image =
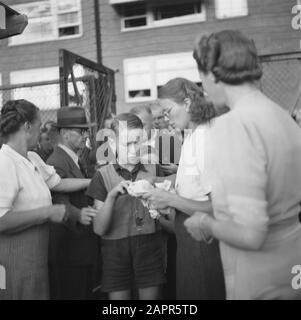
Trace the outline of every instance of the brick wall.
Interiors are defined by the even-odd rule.
[[[117,70],[115,78],[116,82],[117,108],[118,112],[128,110],[131,105],[125,103],[124,95],[123,74],[123,59],[128,58],[191,51],[196,36],[203,33],[213,32],[224,29],[239,29],[247,35],[255,40],[260,54],[266,54],[295,51],[300,50],[299,46],[301,37],[300,32],[293,30],[291,26],[291,22],[292,16],[291,12],[292,6],[296,5],[296,0],[248,0],[249,15],[245,17],[221,20],[216,19],[215,14],[214,0],[205,0],[207,18],[205,22],[135,31],[125,32],[120,31],[121,27],[120,18],[115,10],[113,6],[109,5],[109,0],[100,0],[100,13],[103,63],[112,69]]]

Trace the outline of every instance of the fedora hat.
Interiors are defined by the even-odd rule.
[[[80,107],[63,107],[57,110],[57,123],[52,125],[58,128],[87,128],[87,129],[91,127],[96,126],[96,123],[88,123],[87,121],[86,114],[84,108]]]

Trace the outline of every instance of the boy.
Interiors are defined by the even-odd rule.
[[[158,152],[156,150],[156,135],[152,130],[152,122],[153,120],[151,108],[147,105],[142,105],[140,106],[135,106],[129,111],[137,116],[138,116],[141,121],[143,125],[144,133],[144,140],[142,144],[141,155],[141,161],[144,165],[145,163],[152,164],[158,164],[159,162]]]
[[[154,300],[160,298],[160,287],[165,283],[164,266],[164,245],[159,223],[151,218],[149,213],[140,200],[127,194],[126,189],[130,182],[155,176],[158,172],[156,165],[144,165],[140,162],[139,151],[143,135],[143,124],[135,114],[125,113],[116,117],[112,124],[112,128],[116,135],[117,155],[117,163],[107,165],[99,169],[95,175],[87,192],[89,196],[95,199],[95,206],[98,211],[97,215],[94,219],[94,231],[102,237],[103,272],[102,291],[108,292],[110,300],[131,299],[131,289],[135,286],[138,290],[139,299],[150,299]]]

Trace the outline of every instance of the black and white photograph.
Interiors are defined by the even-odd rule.
[[[301,0],[2,0],[0,4],[0,310],[5,300],[89,301],[89,309],[97,308],[99,316],[132,318],[140,316],[201,317],[201,301],[250,300],[301,300]]]

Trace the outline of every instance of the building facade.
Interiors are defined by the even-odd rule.
[[[59,49],[61,48],[69,50],[94,61],[97,59],[97,55],[94,1],[92,0],[85,1],[81,0],[42,0],[38,1],[30,0],[6,0],[5,3],[19,12],[28,15],[28,25],[22,34],[6,39],[0,41],[0,85],[7,86],[18,86],[22,84],[52,81],[58,81],[59,77]],[[0,91],[0,100],[5,101],[11,98],[25,98],[33,102],[41,109],[46,111],[58,109],[60,105],[59,86],[57,82],[57,84],[38,86],[31,86],[22,88]],[[79,67],[75,72],[77,76],[83,76],[83,71]]]
[[[100,15],[103,63],[116,71],[116,77],[117,111],[127,110],[133,105],[150,101],[156,98],[158,88],[172,78],[178,76],[187,77],[193,81],[199,82],[196,67],[191,55],[194,41],[200,35],[225,29],[236,29],[240,30],[255,41],[260,54],[276,54],[300,51],[300,30],[292,29],[292,8],[297,4],[297,0],[178,0],[100,0]]]
[[[193,44],[197,36],[224,29],[239,29],[255,41],[260,54],[279,54],[300,51],[300,32],[292,27],[292,8],[300,0],[124,0],[5,0],[8,5],[29,16],[29,25],[22,35],[0,41],[0,85],[16,85],[23,83],[58,79],[58,50],[61,48],[69,50],[94,61],[100,56],[103,64],[115,71],[117,106],[117,112],[127,111],[133,105],[147,103],[157,98],[157,89],[173,77],[185,77],[195,82],[199,82],[196,66],[192,56]],[[41,98],[37,98],[41,90],[38,88],[19,90],[13,94],[13,98],[26,97],[32,100],[41,108],[44,104],[49,108],[59,107],[59,93],[57,85],[53,92],[49,89]],[[81,76],[83,71],[78,69],[76,75]],[[96,33],[97,17],[99,21],[99,29]],[[99,16],[95,16],[97,4]],[[99,48],[97,42],[102,43]]]

